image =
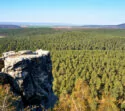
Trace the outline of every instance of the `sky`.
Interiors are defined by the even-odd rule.
[[[112,24],[116,24],[125,23],[125,0],[0,0],[0,22],[32,22],[51,23],[62,23],[66,24],[85,25],[91,25],[98,24],[96,25],[102,24],[100,25]]]

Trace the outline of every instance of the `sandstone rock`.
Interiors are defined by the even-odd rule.
[[[19,94],[21,93],[23,97],[23,101],[25,106],[32,105],[38,105],[42,104],[45,108],[48,108],[53,106],[56,100],[56,96],[54,96],[54,94],[52,90],[52,83],[53,79],[52,72],[52,64],[49,51],[44,51],[40,49],[35,52],[29,51],[31,50],[27,50],[16,52],[12,51],[4,53],[3,55],[4,61],[4,68],[1,70],[5,73],[6,73],[11,77],[12,77],[20,89],[21,92]]]
[[[3,57],[6,57],[11,56],[16,54],[15,51],[11,51],[3,53]]]
[[[48,55],[49,53],[49,51],[43,51],[41,48],[40,50],[36,50],[36,53],[39,55]]]
[[[21,55],[26,54],[32,54],[32,51],[30,50],[23,50],[21,51],[20,51],[17,53]]]

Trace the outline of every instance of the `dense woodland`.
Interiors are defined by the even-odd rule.
[[[60,30],[48,28],[25,28],[23,29],[0,29],[0,35],[4,36],[4,38],[0,38],[0,54],[6,51],[14,50],[18,51],[19,50],[27,49],[33,50],[40,49],[48,50],[51,52],[53,67],[53,75],[54,79],[53,84],[53,89],[55,93],[59,99],[57,103],[53,109],[53,111],[125,111],[125,30],[123,29],[64,29]],[[0,87],[1,101],[5,97],[6,95]],[[14,97],[10,94],[8,102],[12,103]],[[14,107],[11,104],[8,107],[9,109]],[[0,102],[0,108],[2,105],[2,101]]]

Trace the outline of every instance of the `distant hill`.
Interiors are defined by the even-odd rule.
[[[120,24],[116,25],[81,25],[83,26],[70,24],[62,23],[41,23],[27,22],[0,22],[0,28],[8,28],[9,29],[22,28],[35,27],[33,28],[44,27],[50,27],[55,28],[59,29],[57,28],[61,29],[78,28],[78,29],[81,28],[81,29],[84,28],[93,28],[91,29],[95,28],[99,28],[100,30],[100,28],[104,29],[102,28],[107,29],[125,29],[125,23]]]
[[[88,25],[80,26],[83,28],[103,28],[116,29],[125,29],[125,23],[121,24],[115,25]]]
[[[16,25],[22,27],[47,27],[60,26],[73,26],[71,24],[63,23],[49,23],[45,22],[47,23],[37,22],[39,23],[35,22],[37,23],[33,22],[0,22],[0,25]]]
[[[14,25],[0,25],[0,30],[1,28],[4,29],[13,29],[22,28],[20,26]]]
[[[125,28],[125,23],[117,25],[117,27],[121,28]]]

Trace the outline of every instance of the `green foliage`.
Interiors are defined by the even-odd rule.
[[[27,29],[1,29],[0,31],[0,35],[5,35],[5,38],[1,38],[0,41],[0,53],[2,53],[4,51],[15,50],[30,49],[34,50],[38,48],[46,49],[51,50],[125,50],[125,39],[124,34],[125,36],[125,31],[122,29],[111,29],[85,30],[68,30],[70,31],[62,30],[58,31],[53,29],[35,28],[36,29],[31,28]]]
[[[3,111],[12,111],[16,110],[15,105],[18,103],[15,102],[17,99],[18,98],[13,96],[15,95],[11,94],[13,93],[9,91],[10,87],[7,85],[3,86],[5,87],[1,86],[0,87],[0,110]]]
[[[77,29],[71,30],[58,30],[47,28],[48,29],[42,28],[28,28],[26,29],[0,29],[0,35],[5,35],[6,37],[0,39],[0,54],[5,51],[14,50],[21,50],[25,49],[35,50],[41,48],[41,49],[50,50],[52,58],[53,66],[53,74],[54,78],[53,87],[55,93],[60,97],[59,102],[56,106],[54,110],[63,110],[63,108],[68,111],[75,109],[77,106],[79,110],[90,110],[94,111],[98,110],[105,111],[112,111],[120,109],[125,109],[125,51],[125,29],[87,29],[75,30]],[[88,92],[89,96],[88,96],[82,100],[81,99],[82,96],[86,96],[82,93],[84,92],[84,88],[89,88]],[[108,106],[109,109],[105,109],[105,106]],[[74,103],[77,103],[75,108]]]

